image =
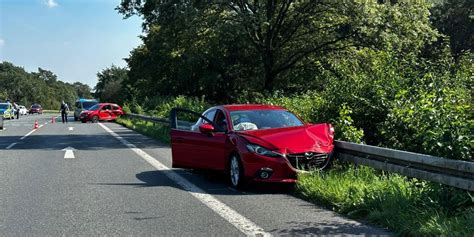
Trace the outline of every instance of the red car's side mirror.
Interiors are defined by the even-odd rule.
[[[199,126],[199,129],[201,133],[204,133],[209,134],[213,132],[214,132],[215,129],[214,129],[213,125],[212,125],[208,123],[207,124],[203,124]]]

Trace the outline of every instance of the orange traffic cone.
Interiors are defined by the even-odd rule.
[[[34,129],[37,129],[39,127],[38,124],[37,120],[35,120],[34,127]]]
[[[51,123],[55,123],[55,117],[53,116],[51,120]]]

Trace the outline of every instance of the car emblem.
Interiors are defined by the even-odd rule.
[[[314,154],[311,152],[306,152],[305,155],[306,158],[312,158]]]

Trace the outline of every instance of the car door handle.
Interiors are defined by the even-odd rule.
[[[181,142],[185,141],[185,138],[181,137],[176,137],[175,140],[177,142]]]

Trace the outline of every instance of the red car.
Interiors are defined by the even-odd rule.
[[[93,121],[91,122],[96,123],[99,121],[112,121],[124,114],[122,109],[119,105],[110,103],[100,103],[93,106],[87,110],[82,111],[79,117],[79,118],[84,124],[88,121]]]
[[[292,183],[296,181],[298,172],[302,170],[325,169],[331,164],[332,159],[334,132],[332,125],[327,123],[315,124],[305,123],[295,115],[281,107],[265,105],[224,105],[210,108],[201,115],[188,110],[176,108],[171,111],[171,130],[172,166],[178,168],[208,169],[226,172],[233,187],[239,187],[246,181]],[[196,123],[190,125],[177,118],[182,113],[199,117]]]
[[[42,106],[38,104],[34,104],[30,107],[29,112],[29,114],[33,114],[35,113],[42,114],[43,112]]]

